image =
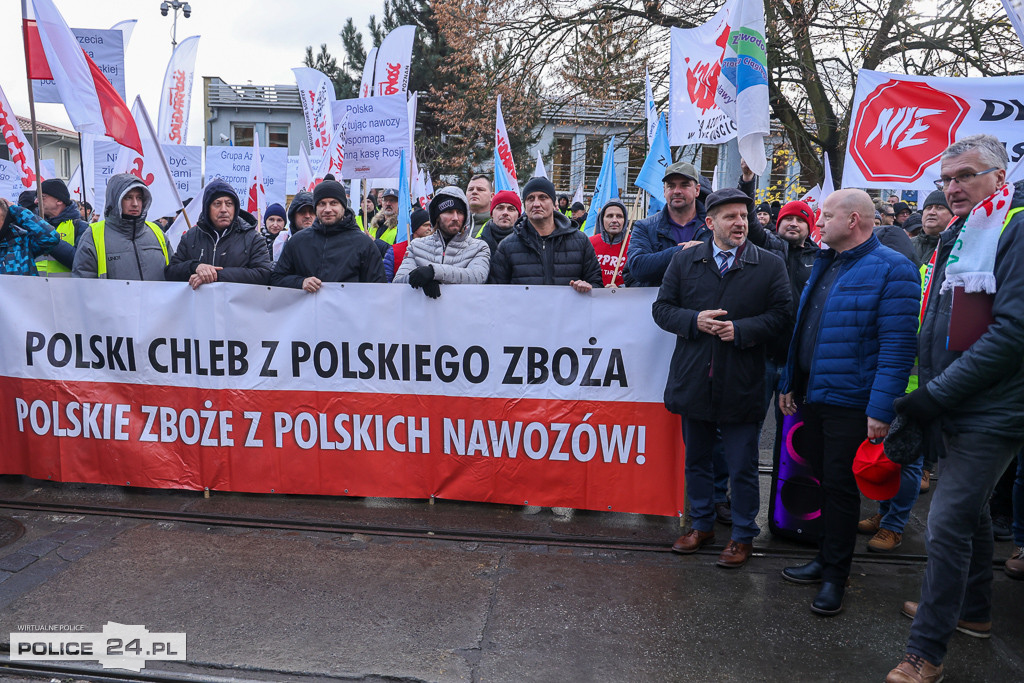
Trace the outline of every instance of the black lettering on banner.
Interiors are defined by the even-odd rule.
[[[278,375],[277,370],[273,369],[270,367],[277,348],[279,344],[279,342],[275,340],[264,340],[262,343],[262,347],[268,350],[262,367],[260,373],[260,377],[277,377]]]
[[[484,349],[479,346],[475,345],[468,347],[464,355],[463,366],[463,373],[471,383],[478,384],[484,381],[489,373],[489,359]],[[480,369],[478,373],[474,374],[472,369],[474,356],[479,357]]]
[[[985,109],[980,118],[980,121],[1001,121],[1010,118],[1012,115],[1014,121],[1020,121],[1024,120],[1024,103],[1016,99],[1011,99],[1007,102],[998,100],[992,100],[981,98],[985,105]]]
[[[157,356],[157,351],[160,346],[167,343],[167,339],[154,339],[150,344],[148,350],[148,356],[151,367],[161,373],[166,373],[169,371],[168,367],[160,362]]]
[[[594,372],[596,368],[597,362],[601,354],[601,349],[597,348],[583,348],[582,352],[584,356],[588,356],[590,359],[586,368],[581,382],[581,386],[601,386],[601,380],[594,377]]]
[[[224,354],[222,350],[225,344],[224,340],[210,340],[209,344],[210,350],[210,361],[209,374],[212,376],[224,376],[223,364]],[[195,343],[197,358],[199,357],[199,340],[196,340]]]
[[[399,380],[400,376],[397,368],[394,363],[396,353],[398,349],[398,345],[393,344],[389,345],[379,344],[378,349],[379,379],[384,380],[388,379],[387,374],[391,374],[391,379]]]
[[[604,386],[611,386],[612,382],[617,382],[620,387],[628,387],[628,384],[621,349],[613,348],[611,351],[611,356],[604,379]]]
[[[331,377],[336,373],[338,365],[338,358],[337,351],[332,343],[321,341],[316,345],[313,356],[314,366],[317,373],[321,378],[327,378]],[[327,354],[328,360],[326,367],[322,361],[325,350]]]
[[[349,342],[341,342],[341,370],[342,378],[347,379],[355,379],[359,376],[354,371],[350,369],[349,360],[350,360],[349,349]]]
[[[542,384],[547,381],[549,373],[547,366],[549,355],[546,349],[542,347],[529,347],[527,351],[527,384]]]
[[[358,357],[364,366],[364,370],[359,372],[359,378],[364,380],[373,378],[375,374],[375,367],[371,355],[373,344],[367,342],[360,344],[357,350]]]
[[[459,364],[455,359],[458,355],[457,349],[449,345],[443,345],[438,350],[435,356],[434,363],[434,367],[435,375],[442,381],[446,383],[451,383],[457,378],[459,371]],[[451,360],[445,361],[444,356],[448,356]]]
[[[64,333],[57,333],[51,337],[47,347],[47,354],[48,362],[54,367],[64,367],[71,360],[72,350],[71,340]],[[62,347],[62,354],[58,356],[57,346],[58,342]]]
[[[514,376],[515,370],[524,351],[524,347],[504,347],[503,351],[507,355],[511,354],[512,356],[509,361],[502,383],[503,384],[523,384],[523,377]]]
[[[557,350],[552,358],[552,373],[556,382],[560,385],[565,386],[573,384],[578,376],[579,370],[579,360],[574,350],[567,347],[562,347]],[[569,358],[569,370],[568,374],[562,374],[562,359]]]
[[[432,379],[429,372],[430,368],[430,360],[428,356],[431,349],[429,345],[416,344],[415,347],[415,379],[419,382],[428,382]]]
[[[292,375],[297,378],[301,376],[301,364],[308,361],[311,355],[311,349],[307,343],[299,341],[292,341]]]
[[[33,354],[41,350],[45,347],[45,336],[41,333],[38,332],[28,331],[26,335],[26,362],[27,366],[33,366]]]

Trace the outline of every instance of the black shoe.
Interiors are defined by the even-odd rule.
[[[825,582],[818,593],[811,605],[811,611],[822,616],[833,616],[838,614],[842,611],[845,586],[839,583]]]
[[[1003,542],[1013,540],[1012,525],[1012,519],[1003,515],[992,516],[992,526],[993,536],[995,541]]]
[[[783,578],[788,581],[799,584],[812,584],[822,582],[823,565],[816,559],[807,564],[785,568],[782,572]]]
[[[732,525],[732,519],[731,504],[728,500],[724,502],[715,504],[716,520],[723,525]]]

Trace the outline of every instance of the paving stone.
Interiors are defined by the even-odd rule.
[[[18,572],[35,562],[39,557],[35,555],[18,551],[0,558],[0,570],[12,572]]]

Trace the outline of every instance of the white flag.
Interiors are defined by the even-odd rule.
[[[766,50],[764,5],[763,0],[735,0],[735,11],[730,16],[730,31],[715,98],[716,102],[736,123],[740,156],[756,176],[762,175],[767,167],[767,157],[763,140],[770,132],[770,116]]]
[[[434,194],[434,188],[431,177],[429,171],[428,171],[426,175],[426,193],[428,200],[432,198]]]
[[[33,149],[26,138],[8,101],[1,87],[0,89],[0,128],[7,146],[9,159],[20,169],[21,185],[25,190],[36,188],[36,178]]]
[[[533,177],[541,177],[548,178],[547,172],[541,154],[538,150],[537,155],[537,159],[534,172]]]
[[[191,36],[180,42],[173,52],[166,68],[161,94],[158,117],[158,138],[162,143],[186,145],[191,98],[199,36]]]
[[[648,69],[645,66],[645,107],[647,119],[647,136],[648,148],[652,144],[659,118],[654,98]]]
[[[194,201],[203,194],[203,190],[200,188],[197,195],[188,200],[189,207],[183,207],[182,211],[171,224],[166,232],[168,247],[170,254],[176,251],[181,239],[187,232],[191,225],[195,224],[198,214],[193,208],[199,205]]]
[[[376,54],[375,61],[373,95],[378,96],[391,95],[407,91],[411,66],[412,52],[416,27],[412,25],[404,25],[394,29],[383,40]]]
[[[114,167],[114,173],[129,173],[141,179],[147,186],[152,196],[152,203],[147,214],[153,218],[173,215],[183,206],[176,185],[150,119],[140,97],[137,96],[132,107],[132,114],[139,133],[143,151],[141,155],[131,148],[121,146]]]
[[[132,19],[134,20],[125,20],[112,25],[111,30],[118,30],[122,31],[123,37],[123,45],[126,50],[128,45],[128,44],[138,20]]]
[[[572,199],[571,205],[577,203],[584,204],[584,181],[581,181]]]
[[[363,70],[362,75],[359,93],[360,98],[369,97],[373,95],[373,74],[378,48],[375,47],[370,49],[367,55]]]
[[[264,179],[262,168],[262,158],[259,141],[259,133],[255,132],[252,159],[250,163],[249,182],[249,189],[246,210],[255,216],[258,224],[262,224],[262,217],[265,213],[267,204]]]
[[[713,169],[713,173],[711,182],[712,192],[716,192],[720,189],[719,180],[719,166],[720,165],[716,164]]]
[[[425,174],[421,169],[416,177],[414,196],[419,203],[420,207],[426,209],[428,201],[426,189]]]
[[[827,152],[825,152],[823,162],[824,176],[821,185],[820,193],[817,200],[819,207],[822,206],[826,198],[835,191],[834,182]]]
[[[1007,15],[1017,34],[1020,41],[1024,44],[1024,0],[1001,0]]]
[[[333,85],[326,75],[315,69],[303,67],[291,69],[295,75],[302,103],[310,152],[314,156],[322,155],[330,142],[334,127],[332,103],[334,99],[334,90]]]
[[[817,184],[809,190],[799,199],[810,205],[820,205],[820,199],[822,190],[820,185]]]
[[[297,173],[296,193],[300,191],[307,191],[311,192],[315,184],[313,172],[309,157],[304,146],[300,146],[300,153],[298,162]]]
[[[327,174],[333,174],[339,182],[343,177],[342,173],[345,157],[345,142],[348,113],[346,113],[334,132],[314,174],[314,185],[322,181]]]

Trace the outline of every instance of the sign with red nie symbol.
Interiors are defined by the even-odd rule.
[[[1024,106],[1019,111],[1005,93],[1020,92],[1024,84],[1024,78],[1018,76],[993,78],[929,78],[860,70],[853,107],[842,183],[844,187],[878,188],[910,187],[930,191],[940,175],[941,153],[954,142],[970,135],[983,133],[995,136],[1005,144],[1012,166],[1024,153]]]

